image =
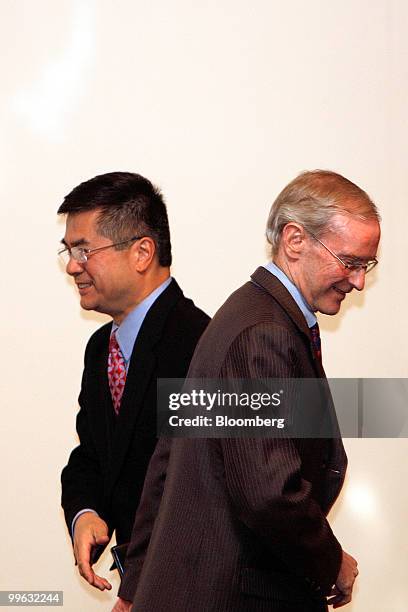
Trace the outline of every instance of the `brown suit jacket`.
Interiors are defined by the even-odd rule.
[[[347,462],[341,441],[322,439],[253,439],[177,439],[160,441],[150,464],[140,506],[137,513],[123,581],[119,594],[126,599],[135,600],[134,612],[251,612],[282,611],[315,612],[327,609],[323,595],[329,591],[337,576],[341,561],[341,549],[325,517],[341,489]],[[282,378],[324,377],[324,371],[313,355],[309,330],[303,315],[285,287],[264,268],[258,268],[250,281],[233,294],[217,313],[199,342],[188,375],[193,378]]]

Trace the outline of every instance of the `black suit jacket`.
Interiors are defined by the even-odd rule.
[[[324,596],[335,581],[340,567],[342,551],[325,517],[340,491],[346,468],[346,459],[341,439],[187,439],[161,440],[151,461],[139,510],[137,514],[120,595],[135,602],[134,610],[138,612],[260,612],[268,611],[315,612],[327,609]],[[199,342],[188,373],[193,378],[309,378],[324,377],[324,370],[314,357],[310,334],[303,315],[285,287],[264,268],[259,268],[248,283],[233,294],[216,315]],[[332,410],[329,397],[327,410]]]
[[[114,414],[107,376],[108,347],[111,328],[111,323],[105,325],[93,334],[88,343],[85,354],[85,363],[79,400],[80,408],[77,418],[77,429],[80,445],[72,451],[68,464],[62,472],[62,503],[68,528],[70,532],[73,519],[80,509],[93,508],[107,523],[111,534],[116,528],[116,537],[119,544],[129,540],[136,510],[140,497],[147,467],[156,443],[156,378],[184,377],[186,373],[197,342],[209,321],[208,316],[195,306],[191,300],[185,298],[177,283],[173,280],[157,299],[147,313],[136,340],[130,362],[119,417]]]

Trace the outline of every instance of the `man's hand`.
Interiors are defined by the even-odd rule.
[[[127,600],[125,600],[119,597],[113,609],[112,608],[112,612],[130,612],[132,606],[132,602]]]
[[[112,588],[110,583],[104,578],[100,577],[93,572],[91,565],[91,556],[93,548],[99,545],[105,545],[109,542],[108,527],[106,523],[98,516],[94,513],[90,512],[86,512],[80,515],[75,524],[74,531],[74,554],[77,562],[80,575],[91,585],[102,591],[106,589],[110,590]]]
[[[332,590],[331,595],[327,602],[329,605],[333,605],[334,608],[342,607],[351,601],[354,582],[358,574],[357,561],[350,555],[344,551],[343,552],[342,562],[339,573],[335,585]]]

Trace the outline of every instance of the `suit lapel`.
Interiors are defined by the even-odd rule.
[[[156,375],[157,363],[155,348],[162,336],[167,317],[170,311],[183,294],[177,283],[174,279],[165,290],[157,299],[149,310],[145,318],[136,340],[131,357],[119,414],[116,425],[112,446],[112,466],[107,484],[108,488],[113,486],[119,474],[128,448],[133,436],[134,428],[144,403],[145,395],[152,378]],[[156,411],[156,403],[148,408]]]
[[[347,461],[342,442],[331,392],[327,381],[322,381],[321,393],[323,405],[327,406],[327,416],[330,439],[327,440],[328,450],[327,468],[326,472],[331,483],[327,491],[327,507],[330,508],[339,492],[344,478]],[[309,347],[312,362],[317,378],[327,378],[322,365],[315,355],[312,344],[311,335],[304,316],[289,292],[283,284],[263,267],[259,267],[251,277],[255,282],[266,290],[283,308],[301,333]]]
[[[94,350],[94,354],[86,371],[87,380],[86,383],[90,400],[88,404],[89,417],[92,424],[92,430],[95,440],[95,447],[100,450],[101,460],[109,464],[111,457],[111,427],[110,422],[113,409],[107,375],[107,365],[109,340],[111,329],[111,324],[107,324],[103,330],[98,343]]]
[[[305,340],[309,345],[311,355],[316,373],[319,378],[325,377],[325,373],[322,365],[315,355],[313,349],[310,331],[307,325],[304,315],[287,289],[275,276],[263,267],[259,267],[251,277],[254,282],[264,288],[280,305],[288,315],[301,333]]]

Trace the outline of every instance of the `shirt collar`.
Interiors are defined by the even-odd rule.
[[[155,301],[170,284],[173,277],[169,277],[158,287],[152,292],[129,313],[119,326],[113,320],[111,333],[116,332],[116,337],[126,363],[128,363],[132,354],[134,345],[143,322],[147,313]]]
[[[271,261],[264,265],[263,267],[275,276],[276,276],[289,292],[302,312],[309,328],[313,327],[317,323],[317,319],[315,315],[296,286],[287,276],[275,263]]]

